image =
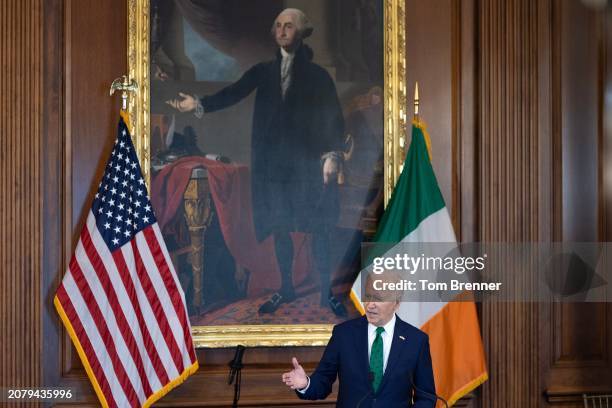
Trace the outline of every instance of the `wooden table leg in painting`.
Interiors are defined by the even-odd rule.
[[[190,259],[193,276],[193,308],[196,313],[199,313],[203,305],[202,299],[203,277],[203,271],[204,235],[212,219],[212,208],[207,169],[201,168],[197,168],[192,171],[191,177],[184,194],[184,204],[185,216],[189,230],[191,244]]]

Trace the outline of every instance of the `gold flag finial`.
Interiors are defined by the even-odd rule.
[[[414,113],[415,117],[418,117],[419,115],[419,92],[418,83],[417,81],[415,85],[414,102]]]
[[[132,92],[136,93],[138,90],[138,86],[137,82],[133,79],[129,80],[128,76],[124,75],[123,77],[117,78],[112,82],[110,90],[110,95],[112,96],[116,90],[122,92],[121,99],[122,97],[122,110],[127,111],[127,104],[128,92]]]

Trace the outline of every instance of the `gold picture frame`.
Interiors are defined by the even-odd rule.
[[[405,73],[406,66],[405,55],[405,8],[404,1],[396,0],[382,0],[384,12],[384,139],[384,202],[386,206],[400,173],[406,146],[407,116]],[[136,80],[139,87],[137,92],[129,95],[128,109],[134,141],[141,164],[142,170],[150,190],[150,60],[149,49],[150,5],[149,0],[128,0],[128,78]],[[324,346],[331,336],[332,324],[293,324],[291,325],[256,325],[194,326],[192,330],[196,347],[232,347],[239,344],[251,347],[258,346]]]

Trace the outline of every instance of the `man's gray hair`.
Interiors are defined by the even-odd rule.
[[[279,17],[284,14],[292,14],[295,18],[296,25],[297,31],[299,36],[302,40],[309,37],[312,33],[314,29],[310,21],[304,12],[298,9],[294,8],[286,8],[278,15],[273,24],[271,29],[271,33],[274,37],[275,31],[276,22]]]
[[[390,269],[391,270],[386,270],[381,274],[374,273],[373,271],[368,271],[362,282],[366,284],[362,288],[362,297],[367,297],[367,290],[370,286],[371,289],[370,294],[376,295],[377,301],[386,302],[401,302],[404,296],[404,290],[396,290],[386,289],[378,290],[374,288],[373,284],[376,279],[386,283],[400,283],[402,280],[402,275],[398,270]]]

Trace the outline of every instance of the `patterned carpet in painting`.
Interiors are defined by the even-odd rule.
[[[348,319],[359,316],[359,312],[355,308],[351,301],[346,295],[339,298],[348,310],[349,314],[347,318],[336,317],[328,306],[320,306],[320,292],[314,287],[298,288],[298,296],[293,302],[280,305],[274,314],[258,314],[258,307],[270,298],[270,294],[254,298],[243,299],[197,317],[191,316],[192,326],[251,324],[336,324]],[[347,293],[347,288],[336,288],[334,292]]]

